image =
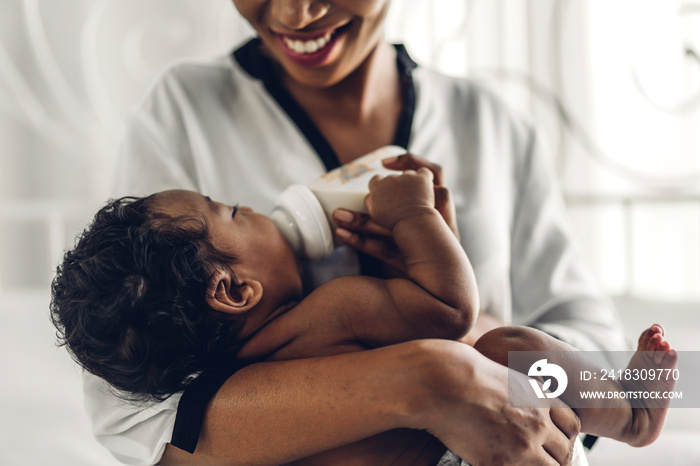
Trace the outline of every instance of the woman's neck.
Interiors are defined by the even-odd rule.
[[[302,85],[286,76],[282,77],[282,84],[307,113],[337,152],[341,162],[346,162],[378,147],[392,142],[401,108],[401,90],[394,47],[384,41],[380,41],[379,45],[374,49],[360,66],[343,80],[332,86],[325,88],[316,88]],[[349,141],[356,141],[349,148]]]

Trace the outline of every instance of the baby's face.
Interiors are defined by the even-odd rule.
[[[290,246],[274,223],[267,216],[254,212],[251,208],[226,205],[194,192],[181,190],[174,190],[156,194],[157,210],[172,216],[189,215],[199,215],[204,217],[208,225],[211,241],[215,248],[231,255],[236,259],[231,266],[234,271],[256,279],[263,284],[266,294],[274,294],[281,300],[300,299],[302,290],[300,266]]]

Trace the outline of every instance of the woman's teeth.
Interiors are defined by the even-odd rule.
[[[332,36],[332,32],[328,32],[327,34],[318,38],[306,41],[294,40],[287,37],[283,37],[283,41],[287,47],[296,53],[301,54],[312,54],[325,47],[330,41]]]

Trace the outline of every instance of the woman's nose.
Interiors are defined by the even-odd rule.
[[[330,7],[330,2],[322,0],[273,0],[271,7],[271,14],[280,21],[282,25],[292,30],[299,30],[304,28],[325,15]]]

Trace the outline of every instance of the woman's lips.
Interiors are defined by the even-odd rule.
[[[346,30],[349,23],[333,29],[329,29],[308,34],[289,34],[274,32],[287,56],[293,61],[298,64],[307,67],[315,67],[324,64],[335,48],[336,45]]]

